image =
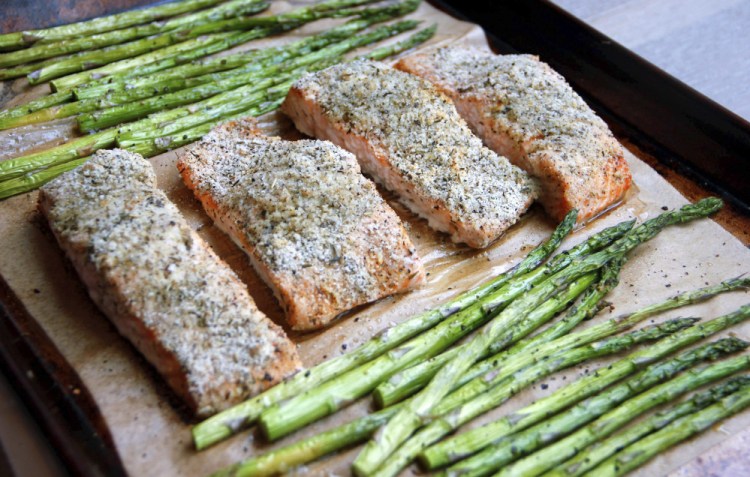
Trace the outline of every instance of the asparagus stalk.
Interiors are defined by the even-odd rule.
[[[374,23],[391,18],[391,15],[375,15],[362,19],[355,19],[316,35],[310,36],[283,46],[239,53],[216,58],[211,58],[166,69],[158,72],[144,71],[136,68],[125,77],[114,76],[84,84],[74,89],[75,97],[80,100],[100,97],[101,95],[150,88],[163,91],[164,87],[170,85],[169,80],[182,80],[221,71],[230,70],[258,63],[264,66],[270,61],[276,63],[304,54],[343,40]]]
[[[452,412],[456,406],[451,406],[447,400],[442,401],[434,410],[434,415],[441,415],[405,442],[377,471],[374,475],[383,476],[392,476],[408,465],[422,450],[459,426],[467,422],[483,412],[499,405],[534,382],[550,374],[588,360],[617,353],[640,343],[656,340],[694,324],[694,319],[678,319],[649,327],[621,336],[610,338],[593,344],[559,352],[548,359],[524,368],[509,376],[491,391],[490,405],[484,408],[474,407],[474,413]]]
[[[288,62],[266,67],[261,70],[242,74],[224,73],[218,80],[190,88],[167,94],[120,105],[93,113],[82,114],[78,119],[79,126],[82,130],[91,131],[102,129],[145,116],[149,113],[194,102],[223,93],[244,85],[249,85],[250,91],[244,91],[243,96],[258,90],[264,82],[256,83],[259,79],[274,77],[269,85],[279,83],[278,78],[297,78],[311,67],[322,66],[325,61],[338,61],[344,53],[352,49],[373,43],[416,27],[417,21],[403,21],[392,25],[383,26],[364,34],[354,36],[346,40],[329,46],[312,53],[295,58]]]
[[[0,81],[23,77],[32,73],[35,71],[53,64],[59,61],[65,60],[85,54],[84,52],[62,56],[40,61],[25,64],[3,69],[0,69]]]
[[[188,51],[206,42],[217,42],[224,39],[237,38],[241,34],[233,32],[213,34],[178,42],[177,38],[173,35],[165,35],[148,38],[87,52],[58,61],[30,73],[27,78],[31,85],[40,84],[55,78],[61,78],[51,84],[54,90],[59,91],[65,90],[89,80],[98,78],[112,71],[134,66],[139,63],[153,61],[165,50],[172,54]]]
[[[650,306],[624,317],[616,318],[575,333],[544,343],[523,349],[523,353],[507,354],[498,354],[473,366],[467,375],[473,377],[456,390],[441,403],[440,409],[446,410],[471,401],[461,412],[475,416],[490,409],[492,405],[492,392],[486,393],[508,376],[528,365],[547,358],[558,351],[584,345],[631,328],[657,312],[693,303],[704,300],[711,295],[711,290],[721,293],[750,285],[750,279],[736,279],[721,283],[715,287],[711,287],[680,295],[659,304]]]
[[[686,439],[707,429],[722,420],[747,408],[750,404],[750,393],[746,386],[739,391],[724,398],[719,402],[693,414],[681,418],[660,430],[632,444],[616,454],[586,474],[592,476],[621,476],[640,466],[659,453]]]
[[[117,130],[112,129],[76,139],[62,145],[40,152],[1,162],[0,169],[0,196],[5,197],[9,196],[5,184],[7,180],[17,178],[29,172],[62,164],[69,161],[85,157],[99,149],[114,146]]]
[[[373,393],[373,397],[378,407],[386,407],[410,395],[424,386],[429,380],[445,363],[454,358],[464,349],[466,345],[462,345],[450,349],[431,359],[400,372],[378,386]],[[534,310],[525,318],[509,330],[512,336],[511,340],[508,344],[516,343],[563,310],[592,284],[597,280],[597,273],[594,272],[584,276],[572,283],[553,300],[548,300]],[[501,346],[506,343],[497,342],[495,347],[490,347],[490,353],[496,353],[502,351]],[[505,351],[511,353],[515,346]],[[470,369],[467,374],[471,373]]]
[[[38,188],[60,175],[81,165],[87,161],[89,157],[84,157],[55,165],[38,174],[26,175],[5,181],[0,184],[0,200]]]
[[[278,68],[287,69],[315,63],[324,57],[335,57],[357,47],[367,44],[362,37],[369,36],[372,43],[390,34],[394,35],[415,27],[419,23],[415,21],[403,21],[357,37],[353,37],[352,25],[359,25],[358,31],[382,18],[374,17],[367,20],[359,20],[355,23],[341,25],[351,31],[345,39],[337,40],[325,39],[325,44],[320,40],[312,46],[306,43],[302,48],[295,45],[258,51],[254,53],[252,63],[243,65],[233,69],[221,72],[211,72],[192,78],[183,77],[151,82],[147,86],[135,87],[132,83],[128,84],[128,88],[118,92],[107,92],[108,98],[120,104],[155,95],[154,91],[167,93],[209,83],[218,83],[226,81],[239,82],[242,75],[259,75],[270,76],[279,72]]]
[[[683,207],[678,214],[667,212],[634,229],[627,235],[605,249],[575,262],[553,275],[503,310],[476,336],[467,345],[454,359],[445,364],[425,388],[421,391],[386,424],[373,440],[369,441],[355,461],[353,467],[355,473],[360,476],[370,475],[423,423],[424,417],[428,415],[432,409],[450,390],[471,365],[485,353],[492,343],[499,340],[507,343],[510,336],[507,330],[525,317],[530,311],[555,294],[557,290],[583,275],[600,268],[610,261],[622,256],[644,241],[649,240],[665,226],[683,220],[683,213],[693,209],[697,212],[704,208],[714,212],[721,203],[706,203]],[[491,301],[483,305],[490,310],[495,310]]]
[[[94,86],[85,85],[73,91],[79,101],[55,107],[53,106],[72,99],[71,92],[56,93],[38,102],[32,102],[17,108],[9,114],[0,113],[0,130],[62,118],[128,103],[174,89],[181,89],[207,83],[219,78],[206,75],[196,78],[187,78],[199,71],[206,71],[220,69],[230,69],[234,66],[245,66],[248,71],[256,71],[260,77],[270,76],[275,72],[268,67],[307,54],[338,41],[347,41],[351,35],[372,24],[398,15],[402,11],[387,7],[378,15],[373,15],[361,20],[354,20],[318,35],[304,39],[283,47],[271,48],[214,59],[208,61],[176,68],[168,75],[154,75],[131,82],[120,82],[113,85],[105,83]],[[167,78],[175,75],[181,79],[155,81],[155,78]],[[118,87],[119,94],[107,91],[114,86]],[[100,129],[105,126],[100,125],[89,129]],[[53,100],[46,100],[52,96],[58,96]],[[252,61],[250,68],[246,65]]]
[[[233,0],[209,9],[171,19],[165,22],[156,22],[89,36],[49,43],[35,45],[29,48],[8,53],[0,54],[0,68],[13,66],[86,50],[91,50],[122,43],[132,40],[173,31],[179,29],[188,29],[180,33],[177,37],[181,36],[186,37],[190,35],[189,29],[203,24],[237,16],[257,13],[267,8],[268,4],[258,0]]]
[[[664,427],[681,417],[697,412],[729,395],[742,390],[750,391],[750,376],[741,376],[716,386],[707,391],[695,395],[690,399],[664,411],[659,412],[619,433],[604,439],[597,439],[596,443],[587,447],[577,446],[578,451],[576,456],[559,465],[554,469],[544,474],[545,477],[567,477],[580,476],[620,450],[637,441],[643,437]],[[592,425],[592,432],[598,432],[598,426]]]
[[[486,374],[496,368],[498,364],[503,362],[522,350],[540,344],[550,341],[563,335],[581,321],[594,314],[598,309],[598,303],[617,283],[621,262],[604,268],[600,282],[585,293],[580,303],[572,308],[566,316],[548,329],[532,338],[522,339],[507,350],[501,350],[495,343],[489,348],[493,356],[476,363],[467,372],[457,383],[457,387],[462,386],[473,379]],[[446,362],[451,359],[459,352],[460,348],[456,347],[422,363],[396,374],[392,378],[378,386],[373,393],[373,398],[379,407],[386,407],[405,398],[423,387]],[[532,316],[555,302],[551,301],[544,304],[532,313]]]
[[[576,219],[576,214],[572,213],[561,223],[548,240],[530,252],[526,258],[513,268],[473,289],[463,293],[432,310],[425,312],[403,322],[375,336],[352,352],[324,362],[304,372],[299,373],[289,380],[278,385],[243,403],[221,412],[197,425],[193,429],[193,438],[197,448],[202,449],[222,440],[255,421],[264,409],[284,399],[290,398],[357,367],[383,354],[416,335],[434,326],[452,315],[472,305],[485,296],[497,290],[514,277],[527,273],[552,253],[570,231]],[[623,234],[622,227],[618,232]]]
[[[0,35],[0,49],[19,48],[38,42],[47,42],[74,39],[93,34],[111,31],[186,13],[211,6],[221,2],[223,0],[184,0],[144,9],[134,10],[118,14],[102,17],[87,21],[64,25],[50,28],[11,33]]]
[[[170,135],[161,136],[155,139],[134,141],[124,143],[124,147],[133,152],[137,152],[145,156],[152,156],[165,151],[173,149],[198,140],[219,122],[245,116],[259,116],[278,108],[286,95],[288,87],[285,83],[271,88],[272,94],[268,94],[264,102],[258,105],[254,105],[249,108],[229,117],[221,117],[194,127],[186,129]],[[405,40],[389,45],[377,48],[363,57],[379,60],[397,54],[425,41],[433,36],[437,27],[433,26],[415,33]]]
[[[435,468],[466,457],[502,439],[512,433],[517,432],[537,423],[564,408],[594,394],[621,379],[632,374],[640,368],[654,362],[679,349],[743,321],[750,316],[750,305],[746,305],[734,312],[714,319],[679,332],[662,340],[649,348],[637,352],[565,387],[549,396],[497,421],[445,440],[425,450],[419,459],[429,468]],[[646,380],[637,382],[648,382],[648,379],[660,379],[658,373],[654,378],[653,373],[661,372],[662,366],[656,365],[646,376],[650,377]],[[456,471],[467,468],[469,460],[451,468]]]
[[[344,447],[356,444],[368,438],[373,431],[397,411],[399,404],[380,411],[374,415],[368,415],[321,434],[310,437],[291,445],[231,466],[215,474],[215,476],[270,475],[286,471],[295,466],[307,463]],[[669,325],[657,325],[649,329],[635,332],[628,338],[618,338],[619,344],[612,343],[608,348],[612,352],[616,352],[619,345],[628,346],[635,342],[640,342],[657,339],[667,333],[672,332]]]
[[[60,119],[83,113],[114,107],[119,103],[108,98],[101,98],[65,103],[42,109],[20,116],[3,119],[0,119],[0,130],[8,129]]]
[[[313,21],[323,18],[337,16],[336,10],[371,2],[375,0],[331,0],[319,4],[294,10],[272,17],[264,17],[270,20],[271,26],[255,28],[237,33],[214,33],[167,46],[148,53],[144,53],[137,56],[129,52],[126,45],[121,45],[114,55],[120,54],[123,59],[89,70],[84,60],[78,59],[59,63],[34,73],[29,78],[30,83],[34,84],[55,78],[51,85],[57,90],[68,89],[101,77],[126,72],[138,66],[183,54],[183,61],[189,61],[197,57],[224,50],[251,40],[294,29]],[[82,71],[60,78],[58,77],[70,71]],[[159,40],[165,43],[169,40]],[[355,12],[347,10],[350,14]]]
[[[365,440],[381,425],[399,409],[398,405],[365,416],[322,433],[317,434],[285,447],[238,463],[214,473],[211,477],[241,477],[250,476],[257,477],[278,475],[291,470],[300,465],[308,463],[328,454],[357,444]]]
[[[634,397],[635,392],[629,391],[616,394],[617,387],[599,396],[589,398],[568,411],[513,436],[513,450],[508,440],[492,448],[496,451],[495,469],[503,467],[497,476],[521,475],[533,477],[564,461],[575,454],[575,449],[592,443],[614,432],[654,407],[663,404],[699,387],[726,377],[738,372],[750,370],[750,356],[745,355],[708,366],[691,369],[668,381],[657,385]],[[587,423],[591,424],[525,458],[508,465],[506,464],[521,455],[526,455]],[[744,350],[749,344],[735,338],[717,341],[715,345],[725,342],[736,351]]]
[[[40,110],[68,102],[73,99],[73,93],[70,91],[55,93],[33,100],[28,103],[12,108],[0,112],[0,130],[7,129],[25,124],[29,124],[31,122],[19,121],[18,118],[28,115]]]

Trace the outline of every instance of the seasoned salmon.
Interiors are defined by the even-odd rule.
[[[354,155],[328,142],[311,140],[289,141],[259,135],[254,122],[246,121],[223,124],[179,154],[178,166],[184,181],[202,203],[209,216],[248,254],[253,265],[278,298],[293,329],[312,330],[323,327],[343,312],[386,296],[413,288],[425,280],[425,272],[414,247],[398,216],[377,192],[374,184],[363,176]]]
[[[199,416],[204,417],[234,405],[267,388],[300,369],[301,363],[295,347],[282,330],[257,309],[244,284],[188,225],[177,209],[156,186],[156,178],[150,163],[138,155],[121,150],[100,150],[86,163],[41,188],[40,207],[60,245],[72,262],[93,300],[119,330],[158,371],[173,390]]]
[[[539,179],[542,187],[540,201],[550,216],[560,221],[573,207],[579,210],[578,221],[584,221],[595,216],[621,199],[631,184],[631,174],[622,149],[606,125],[567,83],[564,78],[536,57],[529,55],[495,55],[489,52],[458,46],[451,46],[409,56],[400,60],[395,67],[428,80],[453,99],[457,109],[473,130],[491,148]]]
[[[536,185],[526,173],[484,146],[458,114],[450,100],[426,81],[376,62],[363,60],[337,65],[303,77],[294,84],[282,106],[282,110],[291,117],[298,129],[311,136],[330,140],[355,154],[364,172],[397,194],[402,202],[414,212],[427,220],[432,228],[450,234],[452,240],[477,248],[486,247],[510,227],[531,204],[536,196]]]

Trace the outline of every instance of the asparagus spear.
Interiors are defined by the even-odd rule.
[[[635,392],[620,390],[621,394],[616,393],[617,387],[602,394],[588,399],[569,410],[533,427],[512,436],[512,451],[509,439],[495,446],[495,469],[503,468],[497,476],[522,475],[530,477],[538,475],[574,455],[576,446],[585,446],[614,432],[647,411],[676,398],[685,393],[738,372],[750,370],[750,356],[746,355],[700,368],[691,369],[668,381],[657,385],[634,397]],[[527,454],[595,419],[596,421],[563,439],[533,454],[510,465],[505,465],[519,456]],[[714,344],[736,342],[734,350],[739,351],[746,348],[748,344],[735,338],[727,338]]]
[[[563,335],[581,321],[594,314],[598,309],[598,303],[617,283],[621,263],[617,262],[614,266],[607,265],[604,269],[599,283],[587,290],[579,304],[571,308],[566,316],[548,329],[532,338],[522,339],[507,350],[502,350],[494,343],[490,348],[490,352],[494,355],[474,364],[458,382],[456,386],[462,386],[473,379],[483,375],[497,368],[497,364],[503,362],[522,350],[554,339]],[[379,407],[386,407],[405,398],[423,387],[446,362],[457,354],[460,348],[456,347],[422,363],[396,374],[392,378],[378,386],[373,393],[373,398]],[[543,307],[548,306],[546,302],[542,307],[538,308],[533,314],[538,313]]]
[[[245,402],[218,414],[204,421],[193,428],[193,438],[197,448],[202,449],[220,441],[255,421],[265,408],[336,377],[381,355],[421,332],[430,328],[496,290],[516,276],[522,275],[533,269],[553,251],[570,231],[575,222],[576,214],[571,213],[552,234],[549,240],[532,250],[526,258],[508,271],[484,283],[473,289],[463,293],[436,308],[418,315],[397,325],[374,337],[352,352],[324,362],[304,372],[299,373],[289,380],[278,385]]]
[[[355,445],[365,440],[381,425],[398,410],[400,404],[365,416],[322,433],[317,434],[285,447],[238,463],[214,473],[211,477],[234,477],[251,476],[256,477],[277,475],[291,470],[295,467],[315,460],[330,453]]]
[[[271,88],[268,95],[262,103],[251,107],[236,114],[227,117],[223,116],[197,126],[182,130],[176,133],[161,136],[155,139],[150,139],[127,142],[123,141],[124,147],[130,151],[139,153],[145,156],[152,156],[165,151],[173,149],[198,140],[219,122],[246,116],[259,116],[278,108],[286,95],[289,84],[285,83]],[[405,40],[394,44],[377,48],[363,57],[374,59],[382,59],[397,54],[425,41],[434,35],[436,27],[432,26],[415,33]]]
[[[89,112],[154,96],[167,89],[179,89],[195,86],[209,82],[214,78],[209,75],[197,78],[186,79],[197,71],[205,71],[220,69],[230,69],[234,66],[245,66],[250,71],[257,71],[260,78],[274,74],[268,67],[286,60],[310,53],[320,48],[338,41],[347,41],[352,34],[374,23],[399,15],[402,11],[387,7],[382,9],[381,14],[369,16],[365,19],[351,21],[318,35],[312,36],[283,47],[271,48],[214,59],[208,61],[176,68],[170,74],[153,75],[130,82],[120,82],[113,85],[103,83],[96,86],[85,85],[73,91],[79,101],[58,106],[55,105],[71,100],[71,92],[57,93],[19,107],[12,111],[0,113],[0,130],[67,117],[81,113]],[[116,85],[121,94],[113,94],[107,90]],[[163,79],[177,75],[180,79],[169,81]],[[250,69],[245,65],[252,61]],[[90,129],[102,129],[100,125]],[[162,78],[161,82],[155,79]]]
[[[559,465],[554,469],[544,474],[545,477],[568,477],[579,476],[599,464],[612,455],[643,437],[666,426],[679,418],[698,411],[712,404],[729,395],[742,390],[750,391],[750,376],[740,376],[714,387],[709,390],[695,395],[690,399],[664,411],[656,413],[643,421],[603,440],[599,439],[595,443],[584,448],[577,446],[578,451],[576,456]],[[592,425],[594,432],[598,431],[598,426]]]
[[[170,68],[157,72],[147,71],[143,72],[136,68],[125,77],[114,76],[84,84],[74,89],[75,97],[80,100],[100,97],[101,95],[147,88],[153,88],[162,91],[164,87],[170,85],[169,80],[182,80],[221,71],[230,70],[253,64],[267,65],[269,61],[276,63],[311,52],[335,42],[340,41],[377,22],[388,19],[396,15],[373,15],[363,19],[355,19],[316,35],[310,36],[283,46],[245,52],[214,58],[210,58]]]
[[[272,78],[271,84],[276,84],[283,78],[297,78],[311,67],[321,67],[327,60],[340,61],[341,55],[352,49],[373,43],[416,27],[417,21],[403,21],[390,25],[382,26],[368,33],[357,35],[314,52],[277,65],[267,66],[260,71],[255,71],[243,74],[230,73],[221,77],[218,81],[214,81],[190,88],[159,96],[119,105],[92,113],[83,113],[78,119],[80,129],[86,131],[98,130],[145,116],[149,113],[190,103],[223,93],[244,85],[249,85],[250,90],[244,90],[243,95],[256,91],[262,83],[257,83],[258,80]]]
[[[73,91],[55,93],[33,100],[28,103],[12,108],[6,110],[0,111],[0,130],[7,129],[28,123],[16,119],[43,109],[68,102],[73,99]]]
[[[87,52],[58,61],[30,73],[27,77],[29,83],[33,85],[42,83],[55,78],[60,78],[60,82],[51,82],[54,91],[60,91],[69,89],[76,85],[105,75],[116,68],[133,66],[139,63],[151,61],[166,51],[173,54],[190,50],[206,42],[210,43],[239,37],[241,33],[231,32],[213,34],[180,42],[172,35],[163,35]]]
[[[404,398],[423,387],[436,372],[447,362],[457,356],[466,345],[461,345],[450,349],[433,358],[392,376],[389,380],[382,383],[374,390],[373,397],[378,407],[386,407]],[[594,272],[580,278],[571,284],[553,300],[549,300],[538,307],[519,323],[512,328],[512,340],[509,344],[516,343],[563,310],[592,284],[599,276]],[[502,351],[501,347],[504,343],[498,342],[496,347],[490,347],[490,353],[496,353]],[[514,346],[505,351],[510,354],[516,347]],[[467,374],[471,373],[470,369]]]
[[[630,355],[626,358],[577,381],[519,411],[487,425],[445,440],[425,450],[419,458],[427,467],[432,469],[463,458],[480,450],[514,432],[522,430],[550,416],[556,412],[593,394],[622,378],[632,374],[643,366],[662,358],[674,351],[750,318],[750,305],[746,305],[734,312],[684,330],[662,340],[653,346]],[[453,470],[465,468],[468,464],[468,460],[450,468]],[[660,365],[652,369],[661,370]]]
[[[85,157],[64,162],[50,167],[39,174],[25,175],[2,182],[0,186],[0,200],[38,188],[56,177],[81,165],[87,161],[89,157]]]
[[[117,132],[114,128],[105,131],[76,139],[62,145],[40,152],[1,162],[0,169],[0,198],[11,196],[4,185],[7,180],[16,178],[30,172],[40,169],[58,165],[76,159],[88,156],[98,149],[114,146]]]
[[[313,21],[323,18],[337,16],[336,10],[371,2],[375,0],[331,0],[322,3],[294,10],[268,18],[271,26],[254,28],[237,33],[214,33],[167,46],[148,53],[134,55],[129,52],[127,45],[121,45],[112,55],[120,55],[121,60],[93,69],[88,69],[85,61],[78,59],[59,63],[33,73],[28,79],[33,85],[57,77],[51,84],[57,90],[68,89],[101,77],[126,72],[137,66],[184,54],[184,62],[195,58],[199,51],[199,56],[224,50],[251,40],[294,29]],[[62,78],[58,77],[71,71],[82,71]],[[169,41],[157,38],[161,42]],[[347,13],[355,13],[348,9]]]
[[[467,375],[472,377],[445,399],[440,407],[447,409],[465,403],[489,390],[510,374],[523,367],[549,357],[557,351],[587,344],[631,328],[640,322],[658,312],[704,300],[716,293],[731,291],[738,288],[750,286],[750,279],[734,279],[723,282],[718,285],[679,295],[661,303],[647,307],[629,315],[616,318],[554,340],[525,348],[522,354],[498,354],[473,366]],[[492,398],[491,393],[482,396],[468,405],[462,412],[476,415],[487,410],[491,407]]]
[[[474,407],[471,413],[456,411],[446,398],[434,409],[434,414],[440,416],[409,439],[378,469],[375,475],[382,476],[395,475],[412,461],[422,450],[459,426],[467,422],[483,412],[499,405],[534,382],[552,373],[575,365],[584,361],[617,353],[642,342],[656,340],[694,324],[696,319],[678,319],[649,327],[621,336],[611,338],[589,345],[562,351],[545,360],[524,368],[507,377],[487,395],[493,396],[488,401],[490,405],[483,407]]]
[[[0,130],[9,129],[28,125],[41,123],[64,118],[87,112],[114,107],[120,103],[110,100],[110,98],[104,98],[70,102],[41,109],[24,115],[4,119],[0,119]]]
[[[50,28],[11,33],[0,35],[0,49],[16,48],[23,47],[36,42],[46,42],[73,39],[92,34],[106,32],[153,21],[189,12],[214,5],[223,0],[184,0],[148,8],[134,10],[118,14],[106,16],[87,21],[64,25]]]
[[[23,77],[32,73],[35,71],[53,64],[59,61],[66,60],[76,56],[80,56],[86,53],[82,52],[74,54],[67,55],[16,66],[4,69],[0,69],[0,81]]]
[[[747,408],[750,404],[750,391],[745,387],[740,390],[724,398],[719,402],[693,414],[681,418],[660,430],[632,444],[584,475],[605,477],[623,475],[640,466],[659,453],[684,440],[711,427],[718,422]]]
[[[350,446],[358,443],[368,438],[372,432],[390,416],[394,414],[400,405],[395,405],[379,412],[374,415],[368,415],[321,434],[303,440],[279,450],[270,452],[229,467],[216,474],[216,476],[239,475],[272,475],[276,473],[285,471],[296,465],[305,464],[345,446]],[[636,343],[656,339],[673,331],[673,327],[678,326],[691,325],[683,320],[682,324],[659,325],[632,333],[629,337],[616,338],[617,344],[614,339],[608,346],[601,346],[601,350],[606,349],[610,352],[616,352],[622,347],[626,347]],[[533,376],[535,372],[528,372],[528,376]]]
[[[86,50],[90,50],[123,43],[131,40],[164,33],[179,29],[184,29],[178,36],[188,37],[190,28],[210,22],[237,16],[257,13],[267,8],[268,4],[258,0],[231,0],[226,3],[188,15],[170,19],[165,22],[158,22],[72,39],[42,44],[37,44],[32,47],[0,55],[0,67],[4,68]]]
[[[134,87],[131,82],[127,88],[120,91],[107,93],[108,98],[120,104],[124,104],[145,97],[155,96],[154,90],[160,93],[168,93],[209,83],[222,83],[228,80],[241,84],[241,76],[248,75],[252,81],[252,75],[260,75],[271,76],[282,70],[278,68],[287,69],[315,63],[324,57],[335,57],[357,47],[367,44],[361,37],[351,36],[357,31],[352,31],[346,38],[336,41],[326,39],[325,44],[321,45],[322,41],[316,42],[313,47],[306,45],[302,47],[295,46],[262,50],[254,53],[252,62],[227,71],[207,73],[196,77],[188,78],[183,77],[153,82],[141,87]],[[417,26],[418,22],[409,20],[386,26],[363,35],[370,36],[372,42],[378,41],[380,36],[384,37],[389,33],[394,35]],[[363,28],[373,23],[373,19],[381,19],[377,18],[356,22]],[[351,27],[350,23],[341,26]]]
[[[700,209],[715,211],[720,203],[699,202],[692,206],[685,206],[673,215],[668,212],[646,222],[604,250],[574,262],[564,269],[556,273],[510,305],[501,312],[476,336],[465,347],[454,359],[445,364],[424,389],[419,392],[409,405],[402,408],[364,448],[355,461],[353,467],[356,474],[361,476],[370,475],[423,423],[424,416],[428,415],[432,409],[451,389],[472,364],[484,354],[492,343],[499,340],[507,342],[509,336],[508,329],[520,320],[534,308],[554,295],[559,287],[564,286],[583,275],[600,268],[612,260],[621,257],[641,243],[655,236],[664,226],[681,221],[692,214],[682,215],[692,208],[701,215]],[[493,311],[493,305],[491,301],[483,306]]]

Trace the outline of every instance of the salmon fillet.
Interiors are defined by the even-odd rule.
[[[198,416],[204,417],[243,401],[278,382],[301,368],[295,345],[289,341],[282,330],[257,309],[245,286],[231,270],[188,225],[177,209],[156,186],[156,178],[150,163],[138,155],[121,150],[100,150],[86,163],[41,188],[40,207],[60,245],[72,262],[93,300],[120,331],[158,371],[169,385]]]
[[[415,249],[398,216],[380,196],[373,183],[361,175],[359,165],[353,155],[329,142],[306,140],[292,142],[259,135],[252,121],[226,123],[216,128],[202,139],[179,154],[178,166],[184,181],[202,203],[207,213],[249,256],[253,265],[278,298],[293,329],[312,330],[323,327],[341,313],[359,305],[415,287],[425,280],[425,272]]]
[[[428,80],[453,99],[457,109],[473,130],[488,146],[540,180],[542,186],[540,201],[549,215],[559,221],[573,208],[579,209],[578,220],[584,221],[597,215],[621,199],[631,184],[631,174],[622,149],[606,125],[553,69],[532,55],[496,55],[480,50],[454,46],[440,48],[431,52],[415,54],[400,60],[395,67]]]
[[[375,62],[363,60],[337,65],[303,77],[294,84],[282,106],[282,110],[291,117],[298,129],[311,136],[330,140],[355,154],[364,172],[397,194],[402,202],[414,212],[427,220],[432,228],[450,234],[452,240],[477,248],[486,247],[512,225],[531,204],[536,196],[535,184],[527,174],[484,146],[457,113],[450,100],[425,81]]]

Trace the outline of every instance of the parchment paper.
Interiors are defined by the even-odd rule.
[[[370,406],[368,398],[269,447],[250,430],[198,454],[191,447],[190,426],[185,415],[175,408],[175,400],[153,370],[94,307],[81,284],[36,213],[36,192],[0,201],[0,272],[79,374],[100,407],[128,473],[135,476],[204,475],[243,458],[288,443],[359,416]],[[537,205],[499,241],[482,252],[451,244],[445,236],[434,232],[385,193],[388,199],[404,220],[429,273],[427,286],[407,295],[388,298],[350,313],[323,332],[294,336],[306,366],[342,353],[344,343],[349,351],[380,330],[428,308],[504,270],[551,232],[554,226]],[[750,269],[750,253],[739,241],[709,219],[669,229],[631,253],[618,288],[608,296],[614,308],[600,314],[593,322],[661,300],[674,294],[740,275]],[[167,153],[152,159],[161,185],[190,221],[247,284],[259,307],[277,322],[283,323],[281,312],[269,290],[253,272],[242,252],[214,227],[179,179],[174,166],[175,154]],[[686,203],[685,199],[644,163],[628,153],[636,185],[624,204],[574,233],[563,245],[565,249],[603,228],[633,217],[643,220]],[[659,457],[637,472],[641,475],[665,474],[700,455],[750,425],[750,412],[745,412]],[[454,20],[425,3],[411,16],[440,24],[438,33],[429,45],[460,40],[487,47],[479,28]],[[549,377],[488,415],[469,424],[471,428],[542,397],[582,374],[591,372],[596,365],[589,363]],[[737,292],[703,304],[658,317],[699,316],[710,318],[729,312],[750,301],[748,294]],[[359,450],[355,448],[303,468],[297,473],[313,475],[349,475],[348,466]],[[293,139],[300,136],[280,113],[264,117],[264,130]],[[0,143],[17,151],[32,145],[36,133],[21,137],[18,131],[0,136]],[[294,34],[253,44],[259,46],[282,43],[298,35],[321,31],[332,24],[328,21],[313,24]],[[61,121],[43,131],[45,140],[56,141],[70,132],[70,122]],[[730,333],[750,340],[750,324],[733,328]],[[291,8],[287,2],[274,2],[273,12]],[[20,96],[40,95],[38,88]]]

